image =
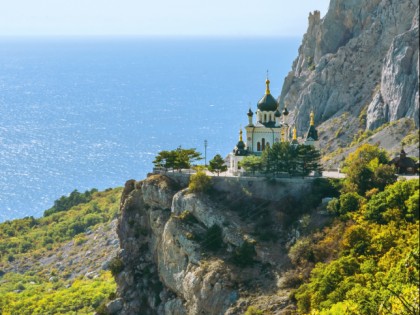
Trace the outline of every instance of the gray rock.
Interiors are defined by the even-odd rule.
[[[320,124],[334,117],[338,117],[347,111],[351,115],[346,119],[350,127],[342,132],[347,136],[333,140],[348,142],[352,140],[353,134],[357,132],[360,124],[354,122],[362,111],[367,109],[366,125],[361,126],[372,130],[385,123],[407,117],[414,118],[418,128],[418,116],[419,107],[418,86],[419,67],[418,62],[418,2],[408,0],[392,1],[370,0],[331,0],[327,14],[321,20],[319,12],[309,14],[309,25],[300,47],[298,56],[294,62],[291,71],[285,79],[279,99],[280,105],[291,109],[289,124],[296,123],[300,135],[304,134],[308,125],[310,111],[314,109],[316,124]],[[332,135],[320,140],[320,148],[333,138]],[[331,146],[332,151],[338,146]]]
[[[109,302],[106,306],[107,309],[110,314],[115,314],[122,310],[123,306],[123,300],[120,298],[114,300]]]

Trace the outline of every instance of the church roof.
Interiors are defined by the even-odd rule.
[[[267,77],[266,84],[266,89],[265,94],[260,100],[257,105],[258,109],[261,111],[276,111],[278,106],[278,104],[275,98],[271,95],[269,87],[270,81]]]
[[[276,111],[278,106],[278,104],[274,97],[270,94],[267,94],[263,96],[258,103],[257,106],[260,111]]]
[[[242,134],[242,130],[241,128],[240,133],[239,140],[236,146],[233,151],[236,156],[243,156],[248,155],[248,149],[247,151],[244,141],[243,143]]]
[[[318,133],[315,127],[314,118],[314,113],[315,112],[311,111],[310,116],[310,126],[306,136],[306,139],[311,139],[315,141],[319,140],[318,139]]]
[[[309,128],[308,133],[307,131],[306,139],[311,139],[317,141],[318,139],[318,133],[314,125],[311,125]]]
[[[248,155],[248,151],[245,147],[245,144],[241,139],[237,144],[234,150],[233,151],[236,156],[244,156]]]

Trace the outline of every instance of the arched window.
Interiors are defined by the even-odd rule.
[[[266,146],[265,142],[265,138],[263,138],[262,141],[262,151],[266,150],[265,149],[265,144]]]
[[[267,114],[264,114],[264,122],[267,122]]]
[[[257,142],[257,151],[261,151],[261,146],[260,142]]]
[[[269,150],[270,146],[270,143],[268,142],[267,141],[266,146]]]

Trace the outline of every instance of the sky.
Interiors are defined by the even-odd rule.
[[[0,36],[144,36],[293,36],[302,36],[307,27],[307,18],[310,11],[320,10],[322,17],[328,9],[329,0],[193,0],[37,0],[0,0]]]

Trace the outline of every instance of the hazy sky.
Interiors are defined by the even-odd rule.
[[[329,0],[172,0],[17,0],[0,0],[0,35],[142,35],[217,36],[301,36],[306,30],[309,11],[320,10],[322,16],[327,12]]]

